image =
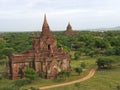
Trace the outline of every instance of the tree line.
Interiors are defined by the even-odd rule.
[[[117,31],[109,31],[101,32],[85,31],[81,31],[79,35],[73,36],[64,36],[63,37],[62,32],[53,32],[57,40],[57,46],[58,48],[62,46],[67,52],[71,51],[75,51],[76,58],[79,55],[88,55],[92,57],[92,56],[97,55],[120,55],[120,32],[119,30]],[[18,33],[0,33],[0,60],[4,59],[5,57],[10,55],[14,53],[22,53],[28,50],[32,49],[32,41],[35,37],[36,38],[35,32],[23,32]]]

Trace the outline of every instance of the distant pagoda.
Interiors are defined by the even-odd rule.
[[[71,25],[70,24],[69,22],[66,29],[67,30],[63,32],[65,36],[66,35],[69,36],[78,35],[79,33],[80,32],[76,31],[73,30]]]

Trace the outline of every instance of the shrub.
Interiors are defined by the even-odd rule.
[[[38,76],[35,70],[31,68],[29,68],[25,70],[25,77],[31,80],[34,80],[38,78]]]
[[[86,68],[86,64],[87,63],[83,62],[79,65],[83,68]]]
[[[78,73],[79,76],[82,72],[82,68],[80,67],[78,67],[74,69],[76,73]]]
[[[67,78],[65,77],[70,77],[71,73],[69,71],[63,70],[62,71],[58,73],[58,77],[65,79]]]

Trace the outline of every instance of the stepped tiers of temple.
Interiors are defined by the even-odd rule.
[[[80,34],[79,33],[79,31],[77,31],[73,30],[71,25],[70,24],[69,22],[66,29],[67,30],[62,33],[67,36],[72,36]]]
[[[46,15],[44,17],[43,27],[42,25],[42,30],[41,34],[38,34],[36,39],[34,41],[33,39],[32,46],[33,46],[32,50],[29,50],[22,54],[14,54],[8,57],[7,58],[7,75],[9,79],[14,79],[23,78],[24,76],[24,71],[28,68],[32,68],[36,71],[39,76],[44,75],[45,78],[55,78],[57,77],[57,73],[63,70],[71,71],[70,62],[70,55],[64,51],[62,47],[60,48],[56,48],[57,41],[55,37],[52,34],[50,30],[50,28],[47,22]]]

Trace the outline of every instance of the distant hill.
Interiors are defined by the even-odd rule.
[[[100,28],[96,30],[120,30],[120,26],[117,26],[117,27],[105,28]]]
[[[107,31],[111,30],[109,31],[116,30],[120,30],[120,26],[115,27],[105,28],[100,28],[88,29],[82,30],[85,31]],[[80,31],[81,31],[81,30],[80,29]]]

